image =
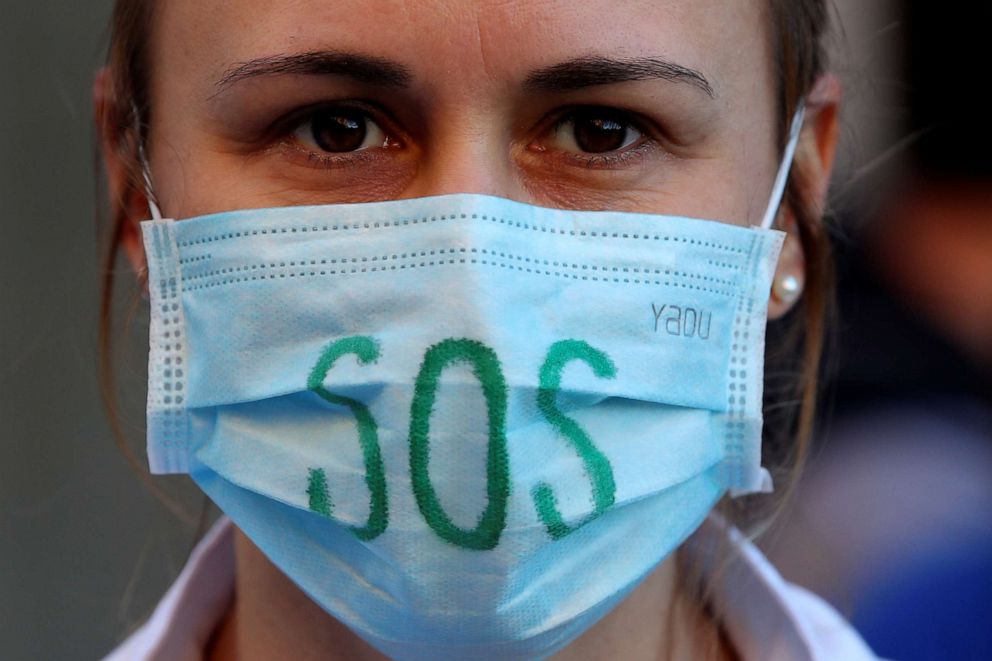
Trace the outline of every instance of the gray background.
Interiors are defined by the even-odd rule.
[[[196,528],[172,516],[143,486],[115,444],[103,412],[97,380],[98,255],[90,89],[92,75],[102,60],[111,3],[107,0],[3,3],[0,15],[0,334],[0,659],[93,659],[101,657],[127,629],[147,614],[182,564]],[[140,306],[122,356],[123,418],[139,457],[142,443],[146,308]],[[201,500],[182,478],[159,480],[195,517]],[[122,304],[135,293],[128,271],[121,269]]]
[[[154,478],[183,508],[186,517],[179,517],[148,492],[114,441],[103,412],[96,373],[99,276],[94,137],[90,99],[91,76],[103,59],[110,0],[3,2],[0,23],[0,355],[0,659],[97,659],[149,612],[181,567],[195,534],[202,499],[185,477]],[[887,49],[892,38],[886,2],[840,1],[847,37],[836,41],[836,65],[848,85],[841,200],[866,179],[859,174],[898,139],[895,106],[887,96],[895,89]],[[120,350],[122,417],[133,448],[143,463],[143,410],[148,308],[140,302]],[[121,263],[119,308],[125,308],[136,292],[126,266]]]

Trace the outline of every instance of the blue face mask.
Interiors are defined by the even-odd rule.
[[[777,208],[801,120],[797,121],[763,228],[657,215],[546,209],[483,195],[465,194],[377,203],[237,211],[176,222],[160,219],[143,223],[151,301],[148,438],[151,469],[158,473],[188,473],[252,541],[317,603],[385,654],[398,658],[540,658],[554,653],[599,620],[687,537],[728,489],[745,492],[769,488],[760,460],[764,333],[770,285],[784,234],[767,228]]]

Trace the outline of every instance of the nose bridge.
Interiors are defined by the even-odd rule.
[[[515,176],[512,157],[512,136],[499,120],[493,110],[469,114],[463,104],[461,113],[439,117],[433,124],[430,137],[425,146],[418,174],[406,193],[412,197],[460,193],[478,193],[518,199],[523,192]]]

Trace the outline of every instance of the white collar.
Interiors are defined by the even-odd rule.
[[[735,527],[726,523],[720,515],[713,513],[687,541],[685,549],[700,568],[704,579],[713,588],[712,598],[723,618],[721,622],[738,656],[745,661],[756,660],[824,661],[829,660],[859,661],[877,658],[849,623],[822,599],[801,587],[787,582],[761,552]]]
[[[876,658],[858,635],[840,615],[818,597],[784,580],[759,551],[736,528],[726,525],[717,515],[712,515],[689,539],[685,548],[702,570],[704,580],[713,581],[713,595],[732,646],[743,661],[816,661],[838,659],[857,661]],[[183,570],[147,622],[107,657],[108,661],[121,661],[125,659],[200,659],[207,642],[227,610],[234,593],[234,569],[233,526],[228,518],[222,517],[195,548]]]

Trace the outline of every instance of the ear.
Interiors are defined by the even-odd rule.
[[[127,119],[131,117],[131,112],[122,110],[113,88],[112,76],[108,67],[102,67],[95,76],[92,90],[96,128],[107,179],[108,191],[114,222],[123,214],[123,223],[120,234],[121,246],[136,274],[142,274],[146,267],[146,259],[137,221],[147,217],[147,200],[142,186],[136,185],[135,178],[140,176],[136,131]]]
[[[807,98],[807,108],[806,117],[795,155],[795,164],[803,173],[804,197],[817,217],[822,217],[826,202],[830,179],[834,164],[839,133],[839,113],[842,91],[839,79],[834,74],[823,74],[815,83]],[[786,288],[781,286],[791,277],[798,283],[800,294],[805,283],[805,257],[799,234],[795,213],[786,203],[780,207],[777,225],[786,231],[787,235],[776,270],[768,312],[768,319],[779,319],[794,306],[799,296],[790,297]]]

